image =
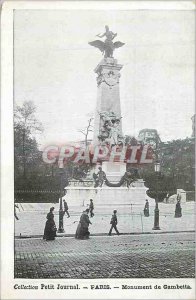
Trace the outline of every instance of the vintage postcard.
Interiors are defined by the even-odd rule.
[[[195,5],[193,1],[4,1],[1,13],[1,147],[1,299],[195,299],[195,156]]]

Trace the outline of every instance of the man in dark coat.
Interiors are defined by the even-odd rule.
[[[116,224],[117,226],[118,221],[117,223],[117,210],[114,210],[113,213],[110,224],[111,224],[111,227],[108,235],[110,236],[112,232],[113,227],[118,235],[120,234],[118,230]]]
[[[93,217],[94,216],[93,209],[94,211],[94,206],[93,201],[94,200],[90,199],[90,203],[89,207],[90,213],[90,217]]]
[[[70,216],[68,210],[68,205],[66,201],[64,200],[63,199],[64,207],[64,215],[66,212],[68,219]]]

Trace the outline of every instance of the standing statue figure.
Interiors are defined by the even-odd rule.
[[[89,42],[90,45],[98,48],[104,54],[104,58],[111,57],[113,57],[113,52],[115,48],[118,48],[123,46],[125,44],[119,41],[113,43],[113,39],[117,36],[117,33],[112,33],[114,32],[110,31],[108,26],[106,24],[105,28],[105,32],[102,34],[95,35],[101,38],[105,36],[106,38],[104,42],[100,41],[101,40],[96,40],[92,42]]]
[[[111,147],[112,147],[116,145],[118,145],[118,138],[120,133],[119,129],[119,125],[120,121],[115,121],[117,122],[114,122],[113,126],[110,127],[110,135],[109,133],[110,143]]]

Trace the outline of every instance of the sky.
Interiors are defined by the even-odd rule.
[[[195,66],[194,62],[195,28],[193,11],[180,11],[142,10],[138,11],[124,10],[117,11],[113,10],[20,10],[16,10],[14,17],[14,103],[21,106],[24,101],[33,101],[37,108],[36,117],[43,124],[44,132],[38,139],[41,147],[51,144],[61,144],[71,141],[83,140],[83,135],[78,131],[86,127],[89,118],[95,115],[97,92],[96,75],[93,70],[103,58],[101,52],[87,43],[96,39],[96,34],[104,32],[104,26],[109,25],[110,29],[118,34],[116,39],[126,44],[114,52],[114,56],[123,67],[121,71],[120,86],[120,94],[123,134],[137,136],[140,130],[146,128],[152,128],[157,129],[162,141],[166,141],[191,136],[192,130],[191,118],[194,113],[195,82],[194,74]]]

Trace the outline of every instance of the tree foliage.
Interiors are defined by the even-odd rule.
[[[42,202],[49,201],[53,200],[58,201],[60,187],[59,182],[58,176],[52,176],[54,177],[47,176],[48,170],[48,166],[44,165],[42,158],[42,152],[39,150],[37,141],[36,140],[36,136],[38,133],[42,133],[43,129],[42,125],[36,118],[36,108],[33,102],[27,101],[21,106],[16,106],[14,113],[14,169],[15,193],[15,197],[16,201],[29,202]]]
[[[60,195],[60,183],[62,177],[63,185],[65,188],[70,180],[77,180],[82,181],[88,178],[89,173],[93,166],[89,164],[82,163],[77,165],[69,160],[61,172],[57,164],[47,164],[43,162],[42,155],[37,142],[37,135],[43,132],[42,124],[36,119],[36,107],[32,102],[28,101],[21,106],[16,106],[14,114],[14,163],[15,171],[14,175],[15,183],[15,197],[17,201],[28,202],[58,202]],[[176,189],[180,188],[186,191],[194,191],[194,148],[195,150],[194,138],[187,138],[180,140],[180,139],[167,142],[168,143],[159,142],[157,152],[160,156],[161,170],[160,174],[155,173],[153,164],[140,166],[127,166],[127,170],[135,173],[137,178],[143,178],[148,189],[148,195],[153,198],[157,197],[159,201],[163,201],[167,194],[171,195],[176,193]],[[88,137],[90,130],[92,132],[91,117],[85,130],[80,131],[85,137],[84,143],[86,148],[88,144]],[[126,144],[133,145],[137,145],[137,140],[131,136],[125,136]]]
[[[15,170],[19,171],[19,175],[22,172],[24,178],[28,177],[27,176],[27,172],[35,171],[35,165],[39,164],[40,153],[38,147],[35,137],[36,134],[42,132],[43,129],[41,123],[36,119],[35,114],[36,108],[32,101],[26,101],[21,107],[16,105],[14,113],[14,143],[15,165]]]
[[[193,138],[188,138],[184,139],[173,140],[166,143],[161,143],[159,146],[158,151],[160,155],[161,171],[160,175],[155,173],[153,163],[152,165],[141,168],[140,173],[141,177],[144,178],[147,187],[149,187],[148,194],[150,197],[155,198],[156,195],[159,201],[163,201],[167,194],[171,195],[176,193],[176,189],[183,189],[186,191],[194,191],[194,170],[195,172],[194,163],[195,144]]]

